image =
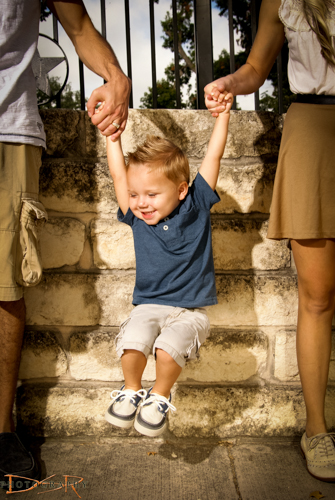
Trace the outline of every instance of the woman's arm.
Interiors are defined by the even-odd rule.
[[[263,84],[269,73],[283,45],[285,37],[284,27],[279,18],[278,11],[281,3],[280,0],[263,0],[260,11],[259,20],[259,26],[255,40],[249,56],[245,65],[244,65],[234,73],[219,79],[207,85],[204,90],[207,107],[215,117],[222,107],[217,102],[219,93],[225,91],[230,92],[234,95],[245,95],[256,91]],[[213,91],[213,85],[216,85],[217,89]]]

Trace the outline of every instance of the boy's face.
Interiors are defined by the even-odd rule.
[[[154,225],[169,215],[179,204],[181,200],[185,198],[189,187],[185,181],[177,184],[166,177],[165,174],[156,169],[151,170],[145,165],[138,165],[134,166],[130,165],[127,172],[127,176],[129,196],[129,206],[134,215],[138,218],[145,221],[149,225]]]

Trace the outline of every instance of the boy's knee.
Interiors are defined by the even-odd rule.
[[[156,348],[155,355],[156,353],[156,360],[158,360],[167,363],[176,363],[172,356],[162,349],[160,348]]]

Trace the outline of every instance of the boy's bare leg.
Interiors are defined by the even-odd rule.
[[[145,356],[142,352],[135,350],[127,349],[122,356],[121,359],[122,368],[125,380],[125,389],[130,389],[136,391],[140,390],[142,387],[141,383],[143,372],[147,364],[147,360]]]
[[[11,432],[15,431],[12,413],[16,390],[22,344],[25,322],[25,304],[23,298],[17,301],[10,301],[8,302],[0,301],[0,399],[1,403],[0,408],[0,433],[5,432]]]
[[[324,414],[324,405],[328,376],[331,347],[331,332],[335,303],[335,242],[331,240],[292,240],[291,244],[298,273],[299,304],[297,334],[297,349],[298,363],[307,413],[306,430],[307,437],[327,432]]]
[[[170,355],[161,349],[156,349],[156,381],[153,387],[151,392],[164,396],[168,399],[170,395],[171,388],[178,378],[182,370],[182,369]]]

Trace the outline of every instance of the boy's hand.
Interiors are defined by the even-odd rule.
[[[206,94],[205,98],[206,106],[208,100],[215,101],[217,104],[216,109],[217,113],[229,113],[232,106],[233,100],[234,99],[233,94],[226,91],[220,92],[216,85],[213,85],[210,94]],[[218,114],[215,115],[218,116]]]

